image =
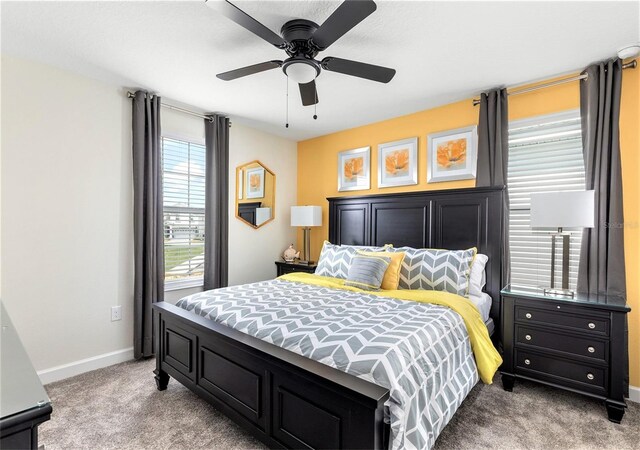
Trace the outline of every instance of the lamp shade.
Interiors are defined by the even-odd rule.
[[[320,206],[291,206],[291,226],[302,227],[307,227],[322,226],[322,211]]]
[[[531,194],[531,203],[530,224],[532,228],[593,228],[595,223],[594,200],[594,191],[565,192],[535,193]]]

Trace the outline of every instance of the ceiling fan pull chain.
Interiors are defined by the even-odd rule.
[[[316,89],[315,94],[314,112],[313,119],[316,120],[317,120],[317,106],[318,100],[317,91]]]
[[[287,75],[286,77],[286,123],[285,128],[288,128],[289,126],[288,114],[289,100],[288,80],[289,79]]]

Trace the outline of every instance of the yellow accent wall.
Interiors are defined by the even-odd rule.
[[[317,260],[323,242],[328,236],[328,206],[327,197],[473,187],[476,181],[472,180],[426,184],[427,134],[477,124],[479,108],[472,105],[472,98],[463,101],[299,142],[298,147],[298,189],[297,196],[299,205],[321,205],[323,209],[323,226],[312,229],[311,244],[311,258]],[[640,386],[640,142],[640,68],[623,72],[622,110],[620,119],[625,219],[625,244],[628,302],[633,310],[629,317],[630,371],[631,385]],[[392,188],[377,188],[377,144],[418,136],[418,185]],[[515,120],[538,115],[549,114],[579,107],[579,86],[576,82],[509,97],[509,120]],[[337,156],[340,151],[357,148],[371,146],[371,189],[365,191],[337,192]],[[302,247],[302,240],[299,234],[298,245]]]
[[[623,71],[623,80],[620,125],[620,138],[623,179],[623,192],[625,223],[625,254],[627,289],[627,301],[633,310],[629,315],[629,336],[630,384],[640,388],[640,69],[632,69]]]

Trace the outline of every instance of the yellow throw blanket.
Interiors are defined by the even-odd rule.
[[[351,291],[402,300],[433,304],[448,307],[460,315],[466,325],[480,378],[485,384],[491,384],[495,373],[502,362],[502,358],[491,342],[488,331],[477,308],[468,300],[455,294],[441,291],[419,290],[401,290],[367,291],[357,288],[344,285],[345,280],[336,278],[326,277],[305,273],[290,273],[279,277],[279,279],[324,287]]]

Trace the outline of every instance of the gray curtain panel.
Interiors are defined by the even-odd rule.
[[[595,228],[583,230],[583,235],[578,277],[578,290],[585,292],[625,295],[626,289],[624,250],[624,231],[623,200],[619,132],[622,73],[622,63],[620,59],[614,59],[589,66],[583,73],[587,74],[587,79],[581,81],[580,90],[583,147],[586,175],[586,190],[595,190]]]
[[[135,271],[134,292],[134,355],[136,359],[153,356],[155,350],[152,310],[152,303],[164,301],[163,213],[160,113],[161,103],[160,97],[137,90],[133,99],[132,142],[134,198],[134,267]]]
[[[205,180],[205,253],[204,276],[204,289],[208,290],[228,286],[228,241],[229,155],[229,121],[227,117],[214,114],[211,120],[205,118],[206,159]]]
[[[619,129],[622,75],[622,61],[617,58],[588,66],[583,73],[587,73],[587,79],[580,82],[580,95],[583,149],[586,174],[586,190],[595,190],[595,227],[583,231],[577,286],[578,291],[626,296],[626,284],[624,250],[624,221]],[[628,395],[629,389],[628,356],[627,352],[624,393]],[[628,321],[626,327],[628,332]]]
[[[503,88],[481,94],[478,130],[478,153],[476,186],[480,187],[491,186],[507,186],[508,156],[508,108],[507,91]],[[503,240],[502,253],[502,284],[506,286],[510,281],[509,221],[509,206],[508,193],[504,195],[504,213],[502,231]]]

